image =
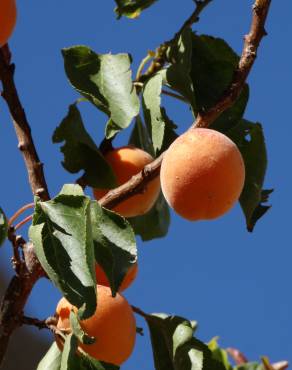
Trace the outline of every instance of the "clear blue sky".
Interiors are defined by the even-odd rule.
[[[249,78],[251,93],[246,118],[264,123],[269,162],[265,186],[276,188],[271,200],[273,207],[259,223],[252,234],[246,231],[242,212],[238,205],[227,215],[216,221],[191,223],[173,214],[168,237],[144,244],[138,239],[140,271],[136,283],[125,293],[129,301],[147,312],[163,312],[176,314],[199,321],[199,338],[206,340],[219,335],[221,345],[238,347],[252,361],[263,355],[268,355],[272,361],[287,359],[292,362],[292,283],[291,203],[291,123],[290,115],[292,78],[291,67],[292,4],[290,0],[273,1],[267,25],[268,37],[262,42],[256,64]],[[172,1],[161,0],[136,21],[125,19],[117,21],[113,12],[114,1],[106,0],[59,0],[43,1],[18,1],[19,17],[17,26],[10,44],[16,66],[16,83],[31,126],[40,157],[45,164],[45,171],[51,195],[56,194],[64,183],[74,182],[75,178],[63,170],[58,146],[51,144],[52,132],[66,113],[68,105],[78,97],[65,78],[60,48],[83,43],[101,53],[129,52],[134,57],[134,69],[147,52],[172,36],[193,9],[193,0]],[[32,198],[23,161],[16,147],[17,143],[6,105],[0,100],[0,152],[2,165],[1,196],[0,204],[9,215],[25,203],[31,202]],[[249,28],[252,0],[214,0],[195,27],[198,32],[224,37],[237,52],[241,51],[243,36]],[[26,309],[30,315],[43,318],[53,313],[60,293],[47,282],[42,280],[36,287]],[[154,369],[148,335],[137,338],[137,346],[131,359],[122,367],[126,370],[147,370]],[[187,108],[177,101],[165,99],[165,106],[181,132],[191,124],[191,116]],[[94,108],[83,106],[82,111],[88,129],[99,141],[105,120]],[[7,268],[11,251],[7,243],[0,253],[1,268]],[[138,324],[146,329],[146,325],[139,319]],[[120,143],[127,138],[123,134]]]

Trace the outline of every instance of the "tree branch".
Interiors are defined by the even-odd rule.
[[[253,14],[250,32],[245,38],[242,55],[232,81],[229,87],[215,106],[211,108],[205,113],[200,113],[191,127],[209,127],[212,123],[216,119],[236,101],[242,90],[249,73],[254,63],[259,45],[262,38],[266,33],[264,28],[271,0],[256,0],[253,9]],[[143,193],[148,182],[160,174],[160,166],[164,155],[162,154],[139,173],[133,177],[126,183],[115,189],[109,191],[99,202],[103,206],[111,209],[127,199],[138,193]]]
[[[239,96],[255,61],[257,55],[257,51],[261,40],[266,34],[265,28],[265,24],[269,9],[271,0],[256,0],[253,9],[253,14],[251,26],[249,34],[245,36],[245,40],[242,53],[238,67],[235,72],[232,83],[216,104],[206,112],[201,112],[198,116],[193,126],[200,127],[207,127],[218,118],[221,114],[223,112],[232,106]]]
[[[49,199],[49,195],[43,171],[43,166],[39,159],[31,134],[31,130],[19,98],[14,81],[14,64],[10,63],[11,56],[7,45],[0,49],[0,79],[2,82],[3,90],[2,95],[8,105],[12,118],[18,140],[18,147],[22,152],[28,174],[29,181],[33,194],[39,197],[44,201]],[[20,258],[17,251],[18,246],[17,239],[13,240],[15,258],[18,260],[17,275],[12,278],[2,300],[0,307],[0,366],[3,361],[11,334],[20,325],[24,307],[34,285],[39,278],[45,274],[34,253],[33,247],[29,244],[23,245],[23,251],[25,263],[20,262]]]

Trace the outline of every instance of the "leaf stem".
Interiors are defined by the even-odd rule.
[[[18,223],[14,228],[15,231],[22,227],[24,225],[28,222],[32,220],[33,216],[34,215],[30,215],[28,216]]]

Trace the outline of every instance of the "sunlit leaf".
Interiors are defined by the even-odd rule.
[[[143,10],[149,7],[153,4],[159,0],[115,0],[117,7],[116,6],[115,11],[117,14],[119,19],[121,16],[125,16],[129,18],[136,18],[140,15]]]
[[[44,269],[53,283],[59,288],[70,303],[79,308],[79,316],[84,319],[89,317],[96,311],[96,292],[94,246],[92,236],[92,228],[90,214],[90,199],[84,195],[82,189],[77,185],[65,185],[60,193],[53,199],[49,201],[37,203],[32,225],[29,231],[29,235],[34,244],[37,256]]]
[[[109,116],[109,120],[106,127],[106,137],[111,138],[119,131],[129,126],[132,120],[139,112],[139,100],[132,82],[130,66],[131,66],[131,57],[127,54],[97,54],[89,48],[85,46],[77,46],[64,49],[62,51],[64,59],[66,74],[74,88],[93,103],[97,107]]]
[[[60,370],[61,366],[61,361],[62,353],[59,349],[56,343],[55,341],[38,365],[37,370]]]

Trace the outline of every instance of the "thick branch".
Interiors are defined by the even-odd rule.
[[[206,112],[201,112],[198,116],[194,124],[197,127],[208,127],[213,122],[226,110],[232,106],[239,96],[255,61],[257,55],[257,51],[261,40],[266,34],[265,28],[265,24],[268,13],[271,0],[257,0],[253,7],[253,15],[252,22],[249,34],[245,36],[245,40],[242,53],[238,67],[235,72],[232,83],[216,104]]]
[[[34,145],[29,124],[19,98],[14,81],[14,65],[10,63],[10,54],[8,46],[0,48],[0,79],[2,82],[3,90],[2,95],[8,105],[12,118],[19,144],[18,146],[22,153],[28,173],[29,181],[33,194],[38,196],[44,201],[49,199],[49,195],[41,163]],[[12,278],[3,298],[0,307],[0,366],[4,358],[10,337],[13,332],[21,323],[24,307],[34,285],[39,278],[44,275],[43,269],[35,256],[33,248],[30,244],[26,244],[22,247],[25,259],[21,264],[17,270],[17,275]],[[19,245],[14,245],[14,249],[17,259],[19,258],[16,249]]]
[[[35,148],[31,134],[31,130],[27,120],[26,115],[19,98],[14,81],[14,64],[10,64],[10,53],[7,46],[0,48],[0,80],[2,81],[3,89],[2,96],[6,101],[10,111],[18,140],[18,147],[21,151],[26,165],[30,184],[33,194],[38,196],[43,200],[49,200],[49,195],[43,171],[43,166],[39,159],[37,152]]]

